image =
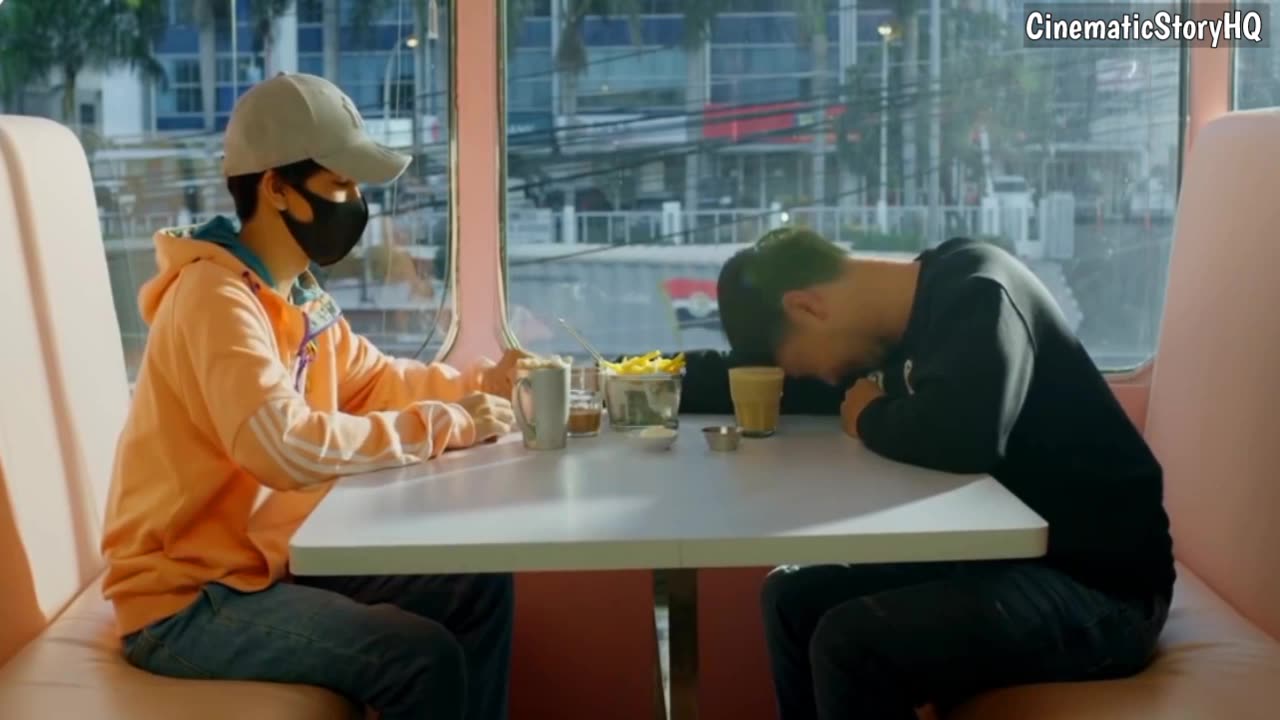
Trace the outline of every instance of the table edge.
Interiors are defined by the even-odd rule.
[[[633,540],[575,543],[571,542],[503,544],[498,543],[457,546],[424,545],[304,546],[290,542],[290,568],[297,575],[363,575],[570,571],[645,570],[679,568],[755,567],[785,564],[858,564],[1035,559],[1047,553],[1048,525],[1042,521],[1035,526],[969,531],[939,531],[851,535],[675,540]]]

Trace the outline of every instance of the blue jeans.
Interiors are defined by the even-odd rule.
[[[243,593],[220,584],[207,584],[190,607],[125,638],[125,657],[135,666],[160,675],[185,678],[245,680],[303,684],[324,687],[381,712],[383,720],[506,720],[514,597],[511,575],[437,576],[308,577],[281,582],[259,592]]]
[[[1108,679],[1133,675],[1149,664],[1168,611],[1168,598],[1122,599],[1085,587],[1061,572],[1038,562],[1002,562],[792,567],[778,568],[766,579],[761,597],[780,720],[915,720],[914,708],[932,703],[944,709],[982,691],[1006,686],[1045,682]]]

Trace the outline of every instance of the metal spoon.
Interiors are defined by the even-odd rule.
[[[563,318],[557,318],[559,323],[586,349],[599,364],[605,365],[608,361],[574,328]]]

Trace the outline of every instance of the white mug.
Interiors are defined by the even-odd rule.
[[[518,424],[522,432],[524,447],[531,449],[563,449],[567,445],[569,410],[569,366],[559,367],[519,368],[516,373],[517,381],[513,390],[512,403]]]

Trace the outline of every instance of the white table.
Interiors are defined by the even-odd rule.
[[[513,435],[493,445],[447,455],[422,465],[345,479],[338,484],[296,533],[291,543],[291,570],[300,575],[475,573],[562,570],[649,569],[665,573],[670,595],[671,703],[675,718],[696,718],[696,568],[747,567],[789,563],[867,563],[1001,559],[1043,556],[1049,535],[1046,523],[991,477],[951,475],[898,464],[871,453],[861,443],[842,434],[834,418],[785,417],[776,436],[765,439],[743,439],[738,452],[711,453],[699,428],[731,420],[683,415],[678,442],[665,453],[641,449],[634,440],[606,428],[598,438],[571,439],[567,451],[527,451]]]

